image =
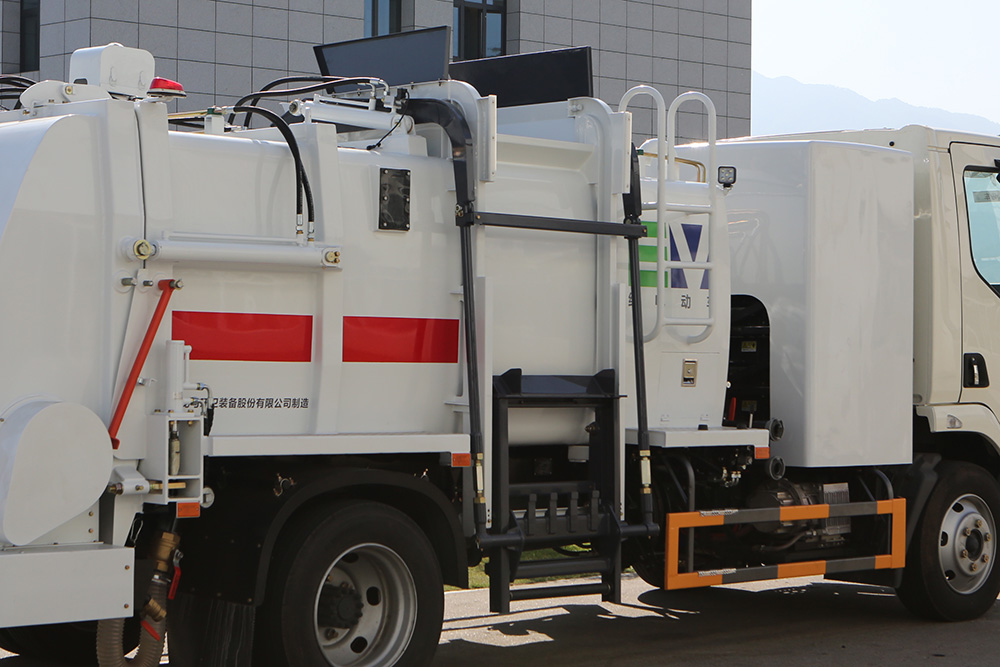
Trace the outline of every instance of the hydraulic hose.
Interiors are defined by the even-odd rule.
[[[243,123],[248,124],[252,113],[259,113],[259,109],[255,105],[263,98],[276,98],[331,89],[343,85],[354,85],[384,83],[379,79],[368,77],[347,78],[327,77],[318,77],[319,83],[296,88],[288,88],[277,90],[269,89],[276,85],[297,80],[308,79],[308,77],[285,77],[268,83],[262,90],[246,95],[237,102],[236,106],[243,106],[249,103],[253,109],[247,113]],[[234,122],[236,114],[241,112],[234,110],[227,121],[230,123]]]
[[[292,155],[295,166],[296,186],[296,216],[300,217],[302,213],[302,199],[304,191],[310,232],[314,229],[315,218],[314,203],[311,187],[305,171],[297,141],[288,124],[277,114],[267,109],[260,107],[237,105],[234,109],[234,113],[252,112],[260,114],[272,122],[275,128],[281,133],[287,144]],[[309,241],[312,241],[312,233],[310,233]],[[301,233],[300,226],[296,233]]]

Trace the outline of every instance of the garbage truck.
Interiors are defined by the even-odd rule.
[[[492,612],[506,613],[521,600],[576,594],[620,600],[622,570],[631,567],[648,583],[669,590],[808,575],[893,587],[916,615],[943,620],[972,619],[990,610],[1000,589],[995,536],[1000,507],[996,370],[1000,248],[1000,139],[922,128],[717,141],[712,100],[692,91],[668,103],[652,86],[633,87],[615,108],[574,87],[534,86],[523,97],[495,88],[491,77],[339,71],[335,57],[321,75],[283,78],[227,106],[183,112],[183,83],[158,78],[149,52],[113,44],[74,52],[67,82],[0,78],[0,503],[0,647],[24,655],[112,665],[158,665],[168,632],[172,665],[378,665],[430,663],[442,629],[443,585],[468,586],[468,567],[486,560]],[[677,147],[675,117],[682,104],[705,107],[707,142]],[[634,147],[629,109],[642,97],[656,107],[657,136]],[[511,55],[504,68],[543,71],[532,58],[588,58],[588,53]],[[550,585],[516,587],[527,578],[551,578]]]

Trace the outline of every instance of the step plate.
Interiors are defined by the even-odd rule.
[[[670,590],[785,578],[867,570],[901,568],[905,566],[906,499],[867,502],[797,506],[778,508],[740,510],[730,509],[675,513],[666,515],[666,532],[665,589]],[[888,553],[867,557],[808,561],[758,567],[714,569],[681,573],[679,569],[679,551],[680,533],[681,529],[772,521],[784,522],[873,515],[891,515],[891,532]]]

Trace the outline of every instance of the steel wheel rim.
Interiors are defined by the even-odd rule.
[[[354,546],[338,556],[323,576],[315,597],[313,618],[318,645],[328,663],[337,667],[364,667],[393,664],[403,655],[413,635],[417,617],[417,592],[411,573],[402,558],[392,549],[380,544],[364,544]],[[343,592],[335,594],[335,599],[341,603],[333,606],[350,610],[343,616],[336,615],[335,625],[331,625],[329,611],[331,595],[329,586]],[[353,618],[358,601],[361,605],[359,618]],[[353,621],[351,627],[341,627]],[[327,603],[321,609],[321,600]]]
[[[966,494],[953,501],[946,511],[942,520],[938,547],[941,570],[946,582],[951,589],[960,594],[970,594],[980,589],[986,582],[993,567],[996,549],[995,528],[993,516],[986,502],[975,494]]]

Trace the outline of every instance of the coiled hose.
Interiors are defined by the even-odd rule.
[[[136,658],[128,659],[122,655],[123,639],[126,619],[106,619],[98,622],[97,641],[97,658],[100,667],[152,667],[159,665],[165,643],[167,598],[171,580],[166,576],[172,565],[173,554],[180,540],[176,534],[164,532],[154,544],[152,555],[156,568],[148,590],[149,598],[140,613],[140,639]]]
[[[149,586],[150,601],[143,610],[141,626],[139,647],[135,658],[129,659],[123,656],[121,651],[126,618],[99,620],[97,635],[97,654],[99,667],[152,667],[160,664],[165,642],[167,593],[168,585],[164,579],[157,575]]]

